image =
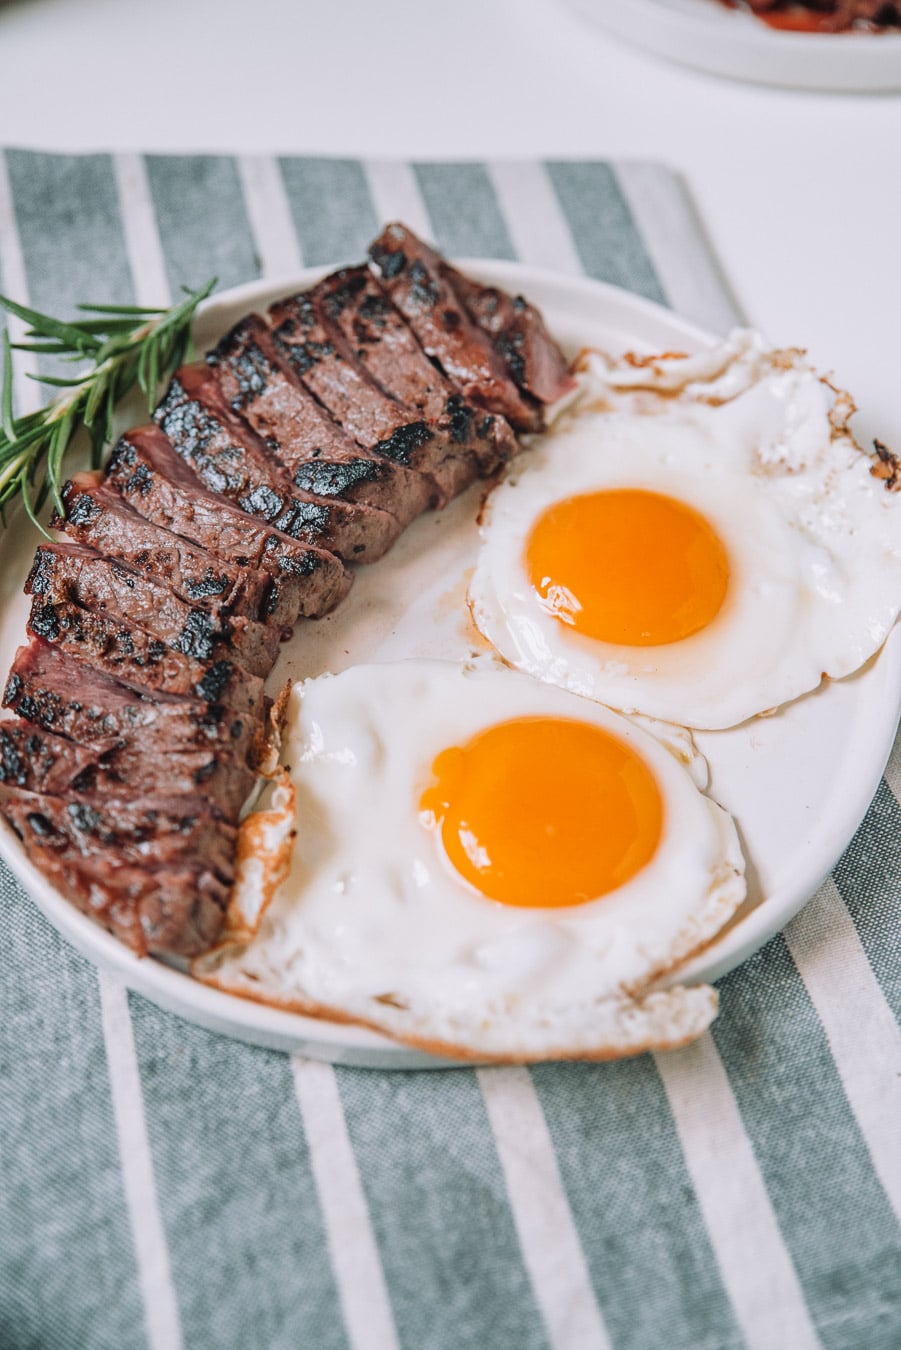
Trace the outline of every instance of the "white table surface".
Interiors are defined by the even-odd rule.
[[[0,143],[31,148],[241,151],[434,158],[569,157],[655,158],[684,173],[743,311],[776,342],[809,347],[817,363],[853,392],[862,411],[856,428],[863,439],[877,434],[901,451],[901,96],[823,95],[761,88],[699,75],[646,57],[595,30],[558,0],[455,0],[455,4],[373,0],[18,0],[0,8]]]

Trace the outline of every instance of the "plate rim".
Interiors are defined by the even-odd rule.
[[[462,1062],[429,1055],[361,1025],[327,1021],[259,1003],[195,981],[186,971],[155,957],[140,958],[61,895],[29,860],[20,841],[6,821],[0,818],[0,855],[54,928],[96,966],[121,978],[126,986],[173,1013],[217,1033],[262,1046],[359,1067],[402,1069],[466,1067]],[[477,278],[532,292],[548,287],[557,294],[666,327],[700,349],[720,339],[670,309],[620,287],[581,276],[569,276],[515,262],[483,259],[454,260]],[[743,919],[661,983],[714,981],[749,957],[785,925],[812,897],[817,886],[805,886],[788,900],[770,896],[756,905]],[[870,663],[887,674],[893,696],[881,724],[886,732],[878,753],[868,761],[869,773],[857,774],[853,813],[848,811],[846,836],[817,878],[817,885],[837,862],[870,804],[891,750],[901,709],[901,628],[898,624]],[[198,349],[202,350],[204,327],[220,335],[219,315],[240,306],[260,306],[269,299],[304,288],[335,269],[319,265],[281,278],[261,278],[229,289],[205,302],[197,317]]]

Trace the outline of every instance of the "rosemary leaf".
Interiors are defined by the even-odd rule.
[[[103,315],[141,316],[150,317],[162,315],[167,312],[163,309],[150,307],[110,305],[112,304],[96,305],[84,303],[76,305],[78,311]]]
[[[38,519],[36,512],[27,483],[20,478],[18,481],[18,485],[26,512],[30,520],[42,534],[49,538],[48,532]]]
[[[110,316],[78,321],[76,326],[82,331],[88,334],[104,337],[119,333],[133,335],[135,328],[135,319],[127,317],[114,317]]]
[[[73,435],[76,409],[74,405],[55,427],[51,436],[47,459],[47,482],[50,486],[53,503],[61,518],[66,514],[59,490],[62,460]]]
[[[151,390],[155,388],[159,379],[159,352],[157,343],[151,343],[148,349],[149,353],[148,360],[148,386]],[[172,362],[177,366],[179,362]],[[148,409],[152,412],[152,406]],[[151,397],[150,403],[154,402]]]
[[[92,354],[98,345],[95,339],[85,333],[76,325],[68,324],[21,305],[0,294],[0,307],[33,326],[28,336],[55,337],[88,355]]]
[[[8,331],[4,329],[3,336],[3,357],[2,388],[0,388],[0,426],[6,439],[11,442],[16,439],[12,395],[13,372],[12,359],[12,351]]]
[[[70,352],[68,359],[84,360],[83,354],[79,352],[72,356],[69,348],[65,344],[58,341],[53,341],[41,343],[37,342],[30,342],[10,343],[12,350],[24,351],[41,354],[49,354],[62,355]]]
[[[32,372],[26,372],[26,378],[38,383],[53,387],[64,388],[74,388],[84,384],[84,377],[80,376],[68,377],[53,376],[37,374]]]
[[[88,392],[83,415],[84,424],[89,428],[93,425],[98,409],[105,398],[109,387],[109,373],[99,373]]]

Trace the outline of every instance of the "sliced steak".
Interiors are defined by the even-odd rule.
[[[236,818],[256,778],[255,767],[266,750],[264,730],[259,721],[229,712],[224,705],[134,690],[105,673],[91,669],[47,643],[36,640],[18,650],[5,688],[3,704],[28,722],[104,754],[108,774],[145,791],[195,792],[200,788],[228,819]]]
[[[443,450],[442,472],[450,472],[453,461],[465,459],[472,474],[491,475],[518,450],[516,441],[508,421],[471,406],[426,355],[404,319],[366,266],[340,270],[315,287],[314,295],[327,329],[345,355],[359,360],[379,386],[408,408],[420,414],[435,432],[434,446]]]
[[[475,322],[492,337],[495,350],[501,358],[508,372],[519,388],[543,404],[552,404],[574,389],[575,383],[562,353],[548,332],[540,312],[519,295],[513,296],[497,288],[482,286],[444,262],[441,273]]]
[[[539,431],[543,425],[542,406],[515,385],[488,335],[474,322],[442,272],[443,259],[401,224],[389,224],[370,248],[369,255],[379,272],[381,283],[414,332],[425,352],[437,361],[447,377],[455,383],[469,402],[505,417],[517,431]]]
[[[348,592],[354,576],[333,553],[295,540],[208,491],[174,450],[166,435],[153,424],[127,432],[117,443],[107,468],[108,481],[139,515],[213,552],[239,567],[259,567],[269,574],[275,585],[269,601],[270,617],[274,622],[292,625],[298,616],[319,617],[331,611]]]
[[[237,616],[230,617],[189,604],[164,586],[114,560],[108,559],[82,544],[55,543],[38,547],[25,589],[44,603],[32,607],[31,628],[36,635],[55,642],[61,636],[54,606],[66,601],[103,615],[133,637],[135,649],[141,644],[137,628],[196,662],[206,663],[232,658],[254,675],[268,676],[277,658],[281,635],[279,628]]]
[[[220,936],[234,874],[237,821],[269,747],[269,703],[262,682],[276,658],[282,631],[300,617],[326,614],[346,593],[352,577],[341,558],[367,562],[381,556],[415,515],[494,471],[517,449],[513,430],[540,429],[543,403],[556,400],[571,385],[564,364],[537,312],[523,300],[468,281],[402,227],[392,225],[372,247],[382,281],[367,267],[342,269],[313,288],[237,325],[205,362],[181,368],[150,425],[121,437],[105,474],[78,474],[64,487],[64,541],[39,546],[26,589],[31,592],[30,643],[17,651],[2,700],[17,716],[0,720],[0,811],[52,884],[136,951],[193,954],[207,949]]]
[[[400,523],[384,511],[354,503],[319,497],[293,485],[287,470],[275,457],[273,450],[231,412],[211,368],[200,364],[179,369],[154,416],[161,428],[206,486],[291,536],[331,550],[344,558],[362,562],[373,561],[384,554],[400,533]]]
[[[84,609],[67,597],[49,599],[42,595],[35,595],[27,628],[29,635],[42,638],[93,667],[105,671],[124,683],[140,688],[202,699],[207,702],[221,703],[234,712],[263,718],[270,706],[263,692],[263,680],[234,662],[223,658],[213,662],[195,660],[135,626],[125,626],[113,616]]]
[[[250,315],[233,329],[207,357],[224,396],[233,411],[243,417],[285,465],[295,486],[319,496],[362,502],[389,512],[404,526],[442,497],[437,485],[430,476],[361,448],[337,423],[279,357],[265,323],[258,315]]]
[[[114,852],[117,860],[151,867],[185,862],[195,854],[225,882],[233,881],[236,827],[222,818],[197,794],[191,797],[154,794],[135,796],[75,793],[65,797],[0,783],[0,809],[22,834],[22,826],[29,821],[34,832],[48,839],[54,832],[85,856]]]
[[[225,613],[237,613],[257,621],[270,618],[272,579],[263,569],[237,564],[204,549],[140,516],[112,487],[103,483],[98,473],[78,473],[61,490],[67,517],[50,522],[73,538],[155,580],[165,582],[182,600],[205,608],[212,602]]]
[[[268,311],[275,347],[280,357],[352,439],[372,453],[428,475],[439,487],[438,505],[442,505],[466,484],[459,480],[472,472],[471,466],[463,459],[461,470],[453,458],[445,472],[441,468],[448,456],[440,439],[436,445],[436,431],[417,411],[406,408],[383,390],[325,327],[309,292],[280,301]]]

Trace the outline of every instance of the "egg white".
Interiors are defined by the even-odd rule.
[[[737,331],[728,342],[694,357],[612,362],[595,353],[583,361],[581,394],[573,410],[512,467],[503,483],[492,493],[483,516],[481,556],[468,593],[475,623],[505,660],[536,677],[627,712],[639,712],[694,728],[724,729],[814,690],[824,676],[840,678],[859,668],[882,644],[901,610],[901,494],[889,493],[846,428],[850,400],[836,399],[798,351],[769,351],[759,335]],[[688,639],[655,647],[623,646],[584,637],[553,617],[529,583],[523,546],[535,521],[554,502],[592,491],[629,487],[662,493],[695,507],[716,530],[729,556],[730,584],[725,603],[712,623]]]
[[[413,661],[360,667],[297,684],[290,701],[282,754],[295,786],[297,835],[290,868],[250,942],[229,946],[195,964],[195,974],[221,987],[282,1006],[361,1021],[405,1040],[466,1057],[530,1059],[570,1055],[603,1057],[683,1042],[706,1028],[716,1011],[716,995],[708,989],[649,991],[650,983],[713,936],[745,897],[743,860],[732,819],[694,785],[682,738],[670,750],[646,730],[604,708],[486,662]],[[439,833],[422,825],[418,805],[436,754],[501,721],[534,715],[574,718],[606,729],[631,745],[651,769],[664,799],[663,835],[653,859],[626,884],[598,900],[563,909],[523,909],[488,900],[466,884],[444,855]]]

